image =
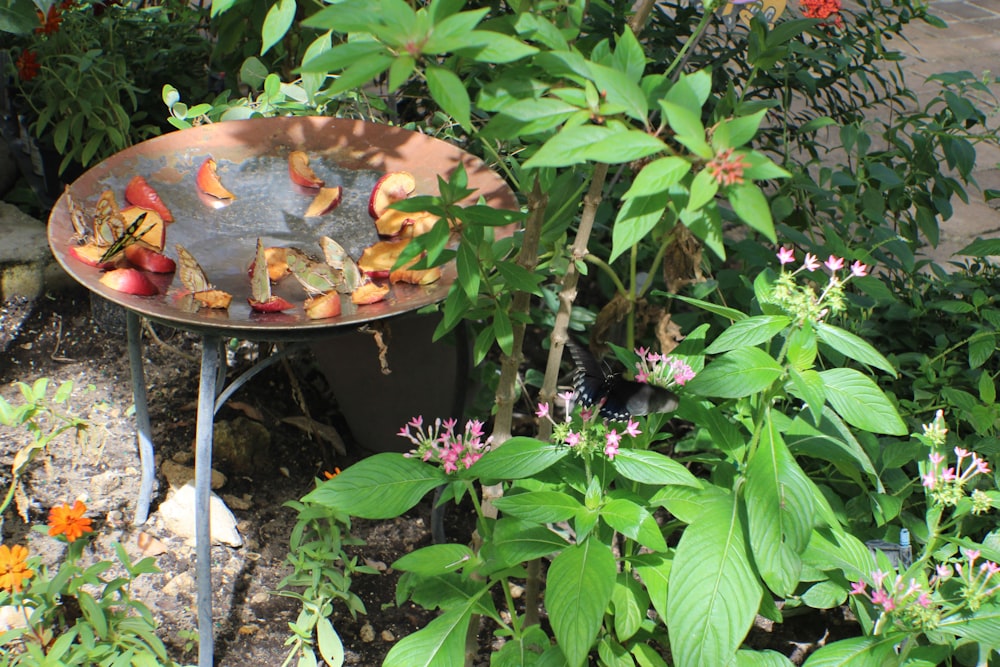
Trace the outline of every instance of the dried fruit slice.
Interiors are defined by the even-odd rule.
[[[409,244],[409,239],[400,239],[398,240],[380,241],[364,250],[358,262],[359,269],[372,278],[387,278],[403,250]]]
[[[131,225],[141,214],[147,213],[142,225],[137,231],[147,230],[137,239],[155,251],[161,251],[165,248],[166,225],[164,220],[156,211],[136,206],[129,206],[121,211],[121,215],[127,225]]]
[[[218,174],[216,161],[209,156],[202,164],[199,169],[196,176],[196,184],[201,192],[216,199],[222,200],[231,201],[236,199],[235,195],[224,187]]]
[[[399,234],[409,228],[409,236],[418,236],[428,232],[440,218],[436,215],[425,211],[415,212],[406,212],[393,209],[389,209],[375,221],[376,228],[379,235],[391,237]]]
[[[342,198],[342,188],[338,186],[328,188],[322,187],[305,212],[304,217],[317,217],[328,213],[336,208],[339,204]]]
[[[369,198],[368,210],[371,217],[376,219],[382,216],[393,202],[408,198],[416,189],[416,182],[414,177],[411,173],[404,171],[395,171],[383,175],[376,183]]]
[[[269,280],[276,282],[290,273],[289,266],[287,261],[288,251],[293,249],[282,247],[269,247],[264,250],[265,258]]]
[[[310,158],[304,151],[293,151],[289,154],[288,163],[288,167],[289,175],[293,183],[300,186],[312,188],[319,188],[323,186],[325,182],[314,173],[313,169],[309,166]]]
[[[391,283],[402,282],[419,285],[426,285],[431,284],[439,280],[442,274],[440,267],[434,267],[422,270],[403,268],[392,271],[389,275],[389,279]]]
[[[173,273],[176,269],[176,263],[172,259],[161,253],[139,244],[134,244],[125,248],[125,256],[129,263],[137,268],[154,273]]]
[[[258,237],[255,258],[250,270],[251,288],[251,296],[247,298],[251,309],[258,312],[278,312],[292,308],[293,304],[280,297],[272,296],[263,241]]]
[[[351,297],[352,303],[359,305],[365,305],[375,303],[384,300],[390,289],[388,285],[379,285],[373,282],[368,282],[361,285],[352,293]]]
[[[335,291],[330,291],[307,299],[304,304],[304,308],[307,315],[310,319],[321,319],[339,316],[342,312],[342,308],[340,294]]]
[[[137,174],[127,185],[125,191],[125,198],[130,204],[155,211],[164,222],[168,223],[174,220],[173,216],[156,191],[146,180],[143,176]]]
[[[145,274],[133,268],[119,268],[107,272],[102,275],[99,282],[112,289],[117,291],[134,295],[149,296],[157,294],[158,290]]]
[[[211,309],[228,309],[232,299],[232,295],[221,290],[212,289],[192,293],[192,297],[199,302],[201,306]]]
[[[91,242],[83,245],[73,245],[69,247],[68,254],[72,256],[79,261],[90,266],[102,269],[108,269],[113,268],[119,263],[115,260],[102,262],[101,260],[106,249]]]

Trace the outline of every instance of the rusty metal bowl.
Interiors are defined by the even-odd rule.
[[[367,209],[369,196],[378,178],[389,171],[407,170],[417,179],[416,195],[438,195],[437,177],[447,178],[461,163],[468,173],[469,187],[477,189],[469,201],[482,197],[494,208],[517,210],[517,199],[505,182],[479,159],[444,141],[399,128],[360,121],[318,117],[280,117],[216,123],[164,135],[126,149],[87,171],[69,187],[74,200],[91,211],[103,190],[110,189],[123,207],[125,186],[136,175],[143,175],[170,209],[176,221],[167,225],[165,254],[176,259],[175,244],[181,244],[192,253],[216,287],[234,295],[229,311],[192,308],[191,300],[177,297],[182,290],[177,275],[150,276],[161,290],[158,296],[142,297],[111,290],[98,281],[102,272],[75,259],[67,253],[75,242],[67,195],[60,196],[49,217],[48,234],[52,253],[67,272],[95,294],[153,320],[177,328],[251,340],[306,340],[329,334],[330,330],[411,312],[444,299],[456,276],[454,265],[446,266],[441,281],[425,286],[395,283],[385,301],[357,307],[345,296],[341,316],[320,320],[308,319],[301,306],[306,294],[292,276],[274,285],[273,292],[297,305],[293,310],[269,314],[255,313],[246,302],[251,290],[247,270],[253,260],[258,236],[269,246],[294,246],[321,258],[318,239],[325,235],[341,243],[355,259],[379,238]],[[313,196],[291,182],[288,172],[288,154],[297,149],[310,155],[310,167],[330,186],[341,185],[345,195],[336,210],[320,217],[302,217]],[[215,209],[195,185],[196,172],[207,157],[215,158],[222,183],[237,197],[230,205]]]

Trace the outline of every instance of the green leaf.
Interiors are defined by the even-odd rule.
[[[759,651],[747,649],[741,649],[737,652],[735,662],[728,667],[793,667],[794,663],[783,654],[773,650],[765,650]]]
[[[391,564],[394,569],[426,576],[435,576],[459,569],[475,555],[469,547],[459,544],[434,544],[406,554]]]
[[[783,369],[771,356],[758,348],[741,348],[727,353],[713,361],[684,386],[687,392],[695,395],[728,398],[738,398],[751,395],[766,389],[781,376]]]
[[[752,183],[744,183],[731,186],[726,190],[728,199],[735,213],[750,227],[763,234],[773,243],[777,242],[773,220],[767,200],[760,188]]]
[[[501,518],[496,523],[493,534],[493,544],[505,563],[516,564],[543,557],[563,549],[567,546],[567,542],[555,532],[546,527],[525,521],[507,518]]]
[[[896,370],[891,363],[871,345],[859,337],[845,330],[823,322],[816,322],[815,327],[819,340],[828,345],[842,354],[861,363],[884,370],[892,376],[896,376]]]
[[[388,54],[384,46],[378,42],[367,40],[356,40],[339,44],[329,49],[314,54],[308,53],[303,56],[300,72],[322,74],[340,71],[377,54]]]
[[[650,512],[638,504],[623,498],[615,498],[610,500],[601,507],[599,513],[601,518],[613,529],[653,551],[664,553],[667,549],[667,545],[656,521]]]
[[[802,568],[801,555],[809,541],[815,516],[812,483],[790,454],[768,412],[759,445],[747,465],[744,502],[747,511],[750,542],[760,574],[771,590],[779,596],[786,597],[796,589]]]
[[[261,31],[262,43],[260,55],[266,54],[270,48],[283,38],[292,24],[296,11],[296,0],[278,0],[277,4],[272,5],[266,14]]]
[[[556,639],[570,667],[580,667],[584,665],[601,626],[605,610],[611,598],[616,577],[616,563],[610,548],[592,537],[580,544],[567,547],[554,559],[549,567],[546,580],[545,604]]]
[[[661,486],[670,484],[700,487],[698,479],[681,464],[674,460],[660,453],[646,450],[620,449],[612,463],[613,468],[623,477],[636,482]]]
[[[735,322],[749,317],[739,310],[693,298],[680,295],[669,294],[669,296],[717,315]]]
[[[945,632],[981,643],[994,648],[998,647],[998,637],[1000,637],[1000,605],[987,603],[982,605],[974,614],[954,614],[943,619],[936,629]]]
[[[493,313],[492,326],[498,345],[505,355],[511,356],[513,347],[513,335],[512,324],[504,305],[499,303]]]
[[[418,460],[393,453],[381,453],[361,460],[348,468],[334,478],[325,482],[303,498],[303,502],[313,502],[360,518],[381,519],[398,516],[418,503],[428,492],[449,481],[447,475],[437,468]]]
[[[544,442],[533,438],[523,437],[515,437],[508,440],[501,446],[488,452],[466,472],[485,480],[513,480],[532,476],[546,469],[566,456],[571,451],[568,447]]]
[[[394,58],[381,48],[379,53],[375,53],[353,63],[340,74],[328,90],[329,95],[336,95],[365,85],[384,72],[392,65]]]
[[[626,24],[625,28],[617,40],[613,56],[613,62],[615,69],[621,72],[632,82],[639,82],[645,69],[646,59],[643,49],[630,27]]]
[[[739,148],[748,143],[756,134],[764,115],[768,112],[766,108],[758,111],[751,115],[722,121],[717,128],[713,139],[718,139],[721,130],[726,139],[725,143],[717,143],[713,141],[714,147],[718,150],[723,150],[727,148]]]
[[[421,629],[404,637],[390,649],[382,664],[383,667],[435,667],[452,666],[459,667],[464,664],[465,641],[470,619],[477,599],[469,599],[466,604],[448,610]]]
[[[980,257],[995,256],[1000,255],[1000,239],[996,238],[984,239],[978,238],[954,254],[967,256]]]
[[[540,524],[549,523],[556,523],[567,520],[574,516],[583,506],[579,499],[565,493],[554,491],[533,491],[502,496],[493,501],[494,505],[502,512],[522,520],[535,522]]]
[[[825,384],[827,399],[831,405],[849,424],[870,432],[894,435],[905,435],[909,432],[895,408],[886,396],[870,378],[853,369],[836,368],[819,372]]]
[[[979,332],[971,337],[968,344],[969,362],[969,368],[978,368],[984,364],[993,354],[996,349],[996,335],[992,332]]]
[[[668,122],[675,133],[675,139],[684,145],[701,158],[708,160],[714,157],[714,152],[705,139],[705,131],[699,114],[692,110],[676,104],[661,100],[660,105]]]
[[[480,41],[472,37],[476,28],[488,12],[487,8],[470,11],[461,12],[450,15],[435,23],[433,28],[421,47],[421,52],[425,54],[443,54],[465,46],[476,46]]]
[[[613,617],[615,634],[619,641],[625,642],[637,633],[646,617],[646,612],[650,604],[649,596],[638,581],[629,573],[620,573],[612,593],[611,604],[614,611]]]
[[[590,77],[606,101],[611,104],[621,106],[627,115],[643,124],[647,124],[648,114],[646,97],[636,81],[631,80],[619,70],[594,63],[590,63],[589,67]]]
[[[592,125],[580,125],[582,126],[565,127],[543,144],[534,155],[523,164],[524,169],[535,169],[545,167],[565,167],[583,163],[587,161],[587,151],[590,145],[598,142],[613,133],[608,128]]]
[[[672,561],[660,553],[644,553],[637,556],[633,556],[629,560],[633,565],[635,571],[640,577],[650,598],[651,604],[661,618],[667,618],[667,596],[669,588]]]
[[[894,646],[904,639],[905,635],[898,633],[892,633],[873,637],[866,636],[844,639],[822,647],[806,660],[803,667],[872,667],[897,664],[890,659],[896,658]]]
[[[800,371],[792,366],[789,370],[791,385],[790,391],[796,396],[806,402],[815,423],[819,423],[822,417],[826,400],[825,385],[822,378],[817,371],[810,369]]]
[[[626,200],[619,210],[612,232],[612,252],[609,258],[609,262],[613,262],[627,250],[641,242],[652,231],[663,216],[669,201],[669,194],[666,190],[665,191],[647,196],[634,197]]]
[[[104,640],[108,639],[109,626],[104,611],[90,594],[82,590],[78,590],[76,594],[83,615],[87,622],[93,629],[95,633],[100,639]]]
[[[777,315],[760,315],[747,318],[736,322],[727,329],[705,349],[705,354],[717,354],[744,347],[754,347],[770,340],[792,322],[790,317]]]
[[[464,45],[455,47],[455,53],[479,62],[495,64],[505,64],[528,57],[538,52],[538,49],[510,36],[501,33],[482,30],[476,30],[466,36]]]
[[[707,170],[703,169],[696,174],[691,183],[689,199],[685,209],[689,211],[694,211],[700,209],[712,201],[715,197],[719,190],[719,183]]]
[[[718,494],[711,503],[706,503],[699,518],[685,529],[678,544],[670,575],[666,622],[674,664],[682,666],[709,665],[727,665],[734,656],[754,620],[763,593],[750,563],[738,508],[732,496]]]
[[[34,4],[29,0],[15,0],[0,5],[0,32],[10,33],[16,35],[30,35],[38,25],[38,19]]]
[[[467,131],[471,131],[471,102],[467,91],[463,83],[455,73],[442,67],[428,65],[425,69],[425,75],[431,96],[438,105],[453,118]]]
[[[640,130],[632,129],[616,130],[607,137],[592,144],[585,149],[585,156],[590,160],[612,164],[626,163],[665,151],[667,147],[662,140]]]
[[[323,617],[318,619],[316,626],[319,650],[324,660],[329,667],[340,667],[344,664],[345,656],[344,648],[341,639],[328,618]]]
[[[626,200],[638,197],[665,194],[672,186],[677,184],[691,170],[691,162],[675,155],[654,160],[642,168],[636,176],[628,190],[622,197]]]

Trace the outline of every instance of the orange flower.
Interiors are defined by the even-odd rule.
[[[43,15],[40,11],[38,14],[41,25],[35,29],[35,33],[48,35],[57,32],[63,19],[59,12],[59,7],[54,4],[49,7],[47,15]]]
[[[843,22],[839,13],[842,9],[841,0],[800,0],[800,3],[804,18],[829,19],[832,15],[834,23],[838,28],[843,26]]]
[[[23,50],[15,61],[15,66],[19,77],[22,82],[29,81],[37,76],[40,70],[40,64],[38,61],[36,52],[28,50]]]
[[[335,478],[337,476],[341,473],[341,469],[339,467],[335,467],[333,473],[327,471],[323,471],[323,475],[327,480]]]
[[[83,517],[87,507],[78,499],[71,508],[67,503],[60,507],[53,507],[50,511],[48,524],[49,528],[48,534],[51,536],[64,535],[69,542],[73,542],[85,533],[92,532],[91,519]]]
[[[0,545],[0,588],[12,592],[21,592],[23,581],[32,577],[35,571],[26,568],[26,560],[28,556],[28,551],[26,547],[19,545],[14,545],[11,549],[6,545]]]

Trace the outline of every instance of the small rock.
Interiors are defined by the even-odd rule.
[[[266,592],[258,592],[253,595],[250,601],[251,606],[259,606],[265,604],[271,600],[271,594]]]
[[[375,637],[375,633],[373,628],[371,624],[366,622],[360,629],[359,635],[362,641],[366,643],[370,643],[374,641]]]
[[[258,422],[240,416],[233,420],[224,420],[216,422],[213,429],[213,451],[215,460],[225,463],[233,475],[252,475],[259,470],[268,470],[270,466],[270,455],[271,435],[267,428]]]
[[[119,470],[114,471],[110,470],[108,471],[94,475],[90,480],[90,495],[94,498],[101,500],[107,499],[112,496],[113,492],[122,487],[123,478]]]
[[[179,489],[195,478],[195,469],[170,460],[161,463],[160,470],[171,489]],[[227,479],[225,475],[213,469],[212,471],[211,484],[211,489],[218,489],[226,485]]]
[[[170,580],[163,586],[162,591],[165,595],[174,596],[183,593],[190,595],[194,595],[196,591],[196,581],[194,576],[189,572],[183,572]]]
[[[246,511],[252,507],[252,504],[247,496],[239,497],[229,494],[223,494],[223,499],[230,508],[237,510]]]
[[[382,640],[386,642],[394,642],[395,638],[392,632],[388,630],[383,630],[380,634]]]
[[[160,506],[158,512],[164,523],[165,528],[177,536],[182,537],[193,543],[195,538],[195,490],[193,482],[189,482],[178,489],[174,490]],[[236,518],[222,500],[216,494],[210,494],[210,533],[212,543],[238,547],[242,546],[243,541],[236,527]]]
[[[153,557],[161,555],[167,551],[166,545],[162,542],[146,532],[139,532],[136,539],[140,551],[144,557]]]
[[[22,628],[27,626],[26,618],[30,615],[30,610],[26,610],[20,606],[10,605],[0,606],[0,633],[17,628]]]

